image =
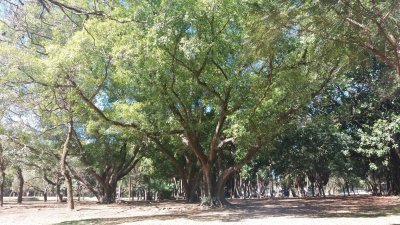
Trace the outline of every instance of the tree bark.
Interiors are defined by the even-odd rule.
[[[65,201],[63,199],[63,194],[61,192],[60,182],[59,178],[57,178],[56,185],[56,189],[57,201],[61,202]]]
[[[128,192],[129,198],[128,199],[129,201],[132,200],[132,185],[131,176],[129,173],[128,178],[128,184],[129,188],[128,186]]]
[[[1,175],[0,190],[0,206],[3,207],[4,197],[4,188],[5,176],[5,172],[3,171],[1,171]]]
[[[3,207],[4,197],[4,192],[5,174],[5,162],[3,154],[3,148],[1,142],[0,145],[0,173],[1,177],[0,186],[0,207]]]
[[[203,203],[212,207],[222,207],[230,205],[228,201],[226,200],[225,195],[224,188],[227,181],[229,177],[239,170],[248,162],[249,162],[258,151],[261,148],[260,145],[255,145],[248,151],[244,158],[235,165],[227,168],[217,175],[213,173],[212,162],[205,161],[207,162],[205,164],[203,160],[199,160],[202,163],[203,181],[205,183],[204,188],[205,188],[203,196]]]
[[[311,187],[312,197],[315,197],[315,186],[314,182],[311,182]]]
[[[321,189],[322,196],[325,198],[326,197],[324,187],[321,183],[320,189]]]
[[[105,187],[103,189],[103,193],[100,194],[100,197],[99,202],[103,204],[108,204],[115,203],[116,199],[116,190],[117,186],[116,184],[114,185],[105,185]]]
[[[212,176],[211,165],[207,163],[207,164],[202,166],[203,177],[204,187],[202,199],[203,203],[211,206],[211,207],[215,206],[215,194],[213,188],[213,181]]]
[[[47,202],[47,197],[48,193],[47,192],[47,187],[46,187],[43,193],[44,201],[45,202]]]
[[[388,194],[395,195],[399,195],[400,193],[400,160],[399,153],[400,149],[391,149],[390,154],[390,183],[387,184],[390,189]]]
[[[77,201],[80,202],[81,194],[81,186],[78,181],[77,188],[77,192],[76,190],[77,194],[77,198],[78,197]]]
[[[216,200],[223,205],[229,205],[229,202],[226,200],[225,195],[225,188],[224,190],[225,184],[229,178],[230,177],[237,171],[237,168],[233,167],[229,167],[228,169],[224,170],[222,174],[219,176],[218,181],[216,185]]]
[[[347,181],[346,184],[346,190],[349,197],[350,195],[349,185]]]
[[[61,157],[61,163],[60,161],[61,172],[65,179],[65,183],[67,188],[67,205],[70,210],[74,209],[73,191],[72,178],[66,165],[66,159],[68,154],[69,146],[70,141],[72,136],[73,123],[72,116],[70,116],[68,124],[68,131],[66,139],[63,146],[63,151]]]
[[[20,204],[22,203],[23,192],[24,180],[21,168],[20,167],[16,167],[16,171],[18,182],[18,192],[17,203]]]
[[[197,202],[199,199],[198,195],[196,193],[197,189],[198,189],[201,176],[200,175],[195,177],[193,176],[195,175],[191,175],[191,176],[187,181],[185,180],[181,180],[181,184],[182,184],[185,195],[185,200],[188,202]]]

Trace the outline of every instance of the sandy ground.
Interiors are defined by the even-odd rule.
[[[5,205],[0,210],[0,225],[57,224],[67,225],[72,224],[93,224],[100,225],[123,224],[171,224],[175,225],[182,224],[186,225],[197,224],[300,224],[306,225],[339,224],[380,225],[378,224],[400,225],[400,197],[338,197],[336,198],[282,199],[266,199],[232,200],[233,207],[226,209],[211,209],[194,204],[187,204],[181,201],[143,202],[124,203],[108,205],[101,205],[87,199],[76,204],[76,210],[68,210],[65,203],[32,201],[32,199],[25,199],[24,204],[18,205],[14,199],[6,199]]]

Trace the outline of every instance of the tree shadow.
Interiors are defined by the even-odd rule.
[[[193,221],[206,222],[210,221],[229,222],[239,222],[245,219],[257,219],[269,217],[282,217],[311,218],[331,218],[335,217],[354,218],[366,218],[381,217],[393,215],[400,215],[400,203],[399,199],[379,197],[352,197],[340,198],[337,197],[333,198],[280,199],[264,199],[232,200],[233,207],[225,209],[211,209],[191,206],[191,209],[184,212],[177,210],[180,208],[174,208],[161,215],[131,216],[115,218],[104,218],[81,220],[62,222],[57,225],[88,224],[105,225],[152,220],[163,220],[186,219]],[[179,207],[185,206],[185,203]]]
[[[334,198],[317,198],[295,199],[259,200],[248,200],[248,202],[244,201],[238,205],[238,208],[242,208],[246,214],[257,217],[258,214],[268,215],[269,217],[290,216],[295,217],[318,218],[341,217],[378,217],[394,215],[400,215],[400,204],[399,200],[393,201],[390,200],[386,201],[384,197],[345,197],[341,198],[336,197]]]

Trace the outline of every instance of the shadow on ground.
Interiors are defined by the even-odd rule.
[[[107,225],[130,222],[144,221],[149,220],[162,220],[185,219],[202,222],[212,221],[229,222],[239,222],[245,219],[256,219],[270,217],[285,217],[310,218],[328,218],[339,217],[366,218],[381,217],[393,215],[400,215],[400,198],[370,197],[352,197],[340,198],[336,197],[334,198],[319,198],[297,199],[266,199],[232,200],[233,207],[225,209],[209,209],[193,206],[193,204],[186,204],[191,209],[184,212],[179,211],[179,207],[185,207],[184,203],[177,208],[171,208],[166,214],[160,215],[138,216],[131,216],[116,218],[103,218],[74,221],[70,221],[59,223],[58,225],[86,224]]]

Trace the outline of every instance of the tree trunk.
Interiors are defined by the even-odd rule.
[[[56,189],[57,201],[62,202],[63,202],[63,194],[61,192],[60,182],[59,178],[57,178],[56,187]]]
[[[390,154],[390,175],[391,179],[390,180],[390,184],[388,181],[388,187],[390,187],[390,192],[387,194],[395,195],[399,195],[400,193],[400,159],[398,151],[400,151],[399,149],[391,149]]]
[[[100,203],[104,204],[108,204],[115,203],[116,199],[115,192],[114,194],[115,190],[113,191],[109,189],[102,195],[101,194],[101,198]]]
[[[4,187],[5,177],[5,173],[4,171],[0,171],[1,175],[0,190],[0,206],[3,207],[4,197]]]
[[[195,183],[191,183],[183,181],[182,180],[182,185],[185,193],[185,197],[186,201],[191,203],[193,202],[197,202],[199,200],[197,195],[196,193],[198,186],[198,182],[196,181],[193,182]]]
[[[45,202],[47,202],[47,194],[48,196],[47,192],[47,188],[46,187],[43,193],[44,201]]]
[[[203,177],[204,189],[202,199],[202,203],[203,205],[207,205],[211,207],[220,207],[224,206],[227,202],[225,199],[224,192],[224,187],[226,180],[227,179],[221,179],[221,175],[219,178],[218,176],[217,182],[215,182],[215,178],[212,169],[211,165],[209,163],[207,164],[202,166]]]
[[[80,202],[81,194],[81,187],[82,187],[78,181],[77,186],[77,192],[76,190],[77,194],[77,198],[78,197],[77,201]]]
[[[246,179],[243,183],[243,199],[246,199],[248,195],[248,191],[247,193],[248,187],[247,188],[247,183]]]
[[[315,187],[314,182],[311,182],[311,187],[312,197],[315,197]]]
[[[236,188],[236,176],[234,176],[233,179],[233,181],[231,189],[231,199],[234,198],[236,198],[236,190],[235,192]]]
[[[261,197],[261,183],[258,173],[256,174],[257,186],[257,198],[260,199]]]
[[[348,195],[349,197],[350,195],[349,185],[347,181],[346,183],[346,188]]]
[[[18,192],[17,203],[20,204],[22,203],[23,192],[24,180],[21,168],[20,167],[16,167],[16,171],[18,182]]]
[[[132,199],[132,185],[131,176],[129,173],[128,180],[128,187],[129,185],[128,189],[129,193],[128,191],[129,198],[128,199],[130,202]]]
[[[225,195],[225,185],[230,176],[234,174],[237,171],[238,167],[230,167],[224,170],[217,178],[215,183],[214,179],[212,179],[212,174],[211,167],[203,167],[203,172],[204,181],[206,182],[205,189],[206,187],[205,194],[204,196],[203,194],[203,204],[206,204],[212,207],[222,207],[230,205],[230,203],[226,200]],[[204,172],[206,170],[208,170],[208,172]]]
[[[213,192],[213,183],[212,176],[211,165],[207,164],[202,167],[203,175],[204,188],[203,195],[203,200],[202,198],[203,203],[210,204],[210,206],[214,206],[215,196]]]
[[[185,200],[188,202],[195,202],[199,201],[199,197],[197,193],[197,189],[198,190],[201,178],[201,171],[199,172],[193,172],[193,171],[187,175],[190,176],[188,177],[185,175],[184,177],[187,179],[181,179],[180,182],[181,186],[180,187],[181,191],[183,189],[185,196]]]
[[[117,196],[120,201],[121,195],[121,185],[122,184],[118,185],[118,196]]]
[[[61,166],[61,172],[65,179],[65,184],[67,188],[67,205],[70,210],[74,209],[73,191],[72,178],[67,168],[66,164],[66,160],[68,153],[70,140],[72,136],[72,132],[73,124],[72,118],[70,116],[68,124],[69,127],[67,136],[63,146],[63,151],[61,157],[60,168]]]
[[[115,203],[116,201],[116,197],[117,181],[115,180],[112,181],[103,183],[101,189],[98,193],[98,197],[99,203],[104,204],[108,204]]]
[[[1,142],[0,145],[0,173],[1,177],[0,186],[0,207],[3,207],[4,196],[4,192],[5,174],[5,163],[3,153],[3,148]]]
[[[241,169],[245,164],[251,160],[254,156],[262,147],[258,144],[250,148],[243,159],[239,161],[236,165],[228,168],[217,174],[215,170],[215,148],[211,147],[210,152],[208,157],[204,155],[201,149],[200,145],[196,136],[187,135],[188,141],[191,148],[200,162],[203,176],[203,182],[202,203],[203,205],[207,205],[211,207],[216,207],[214,206],[222,207],[229,204],[225,198],[225,194],[224,189],[227,179],[235,172]]]
[[[225,188],[224,190],[225,184],[229,178],[230,177],[236,172],[236,169],[234,167],[230,167],[222,172],[222,174],[218,177],[218,181],[216,185],[216,201],[222,205],[220,206],[229,205],[229,202],[226,200],[225,195]]]
[[[274,178],[272,175],[271,184],[271,188],[270,193],[272,199],[274,196]]]
[[[72,179],[68,172],[66,173],[64,173],[65,180],[65,184],[67,188],[67,204],[69,209],[74,209],[73,191],[73,188]]]

